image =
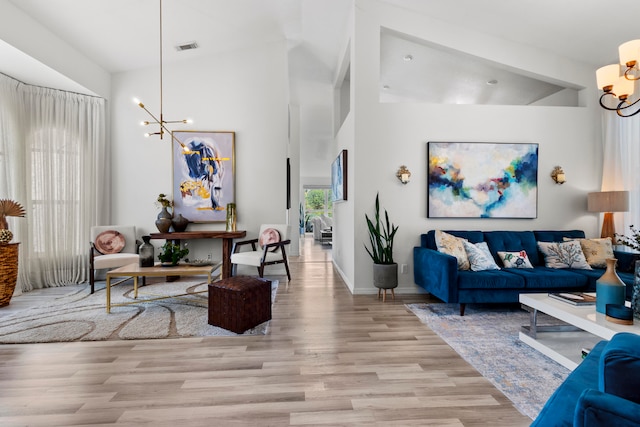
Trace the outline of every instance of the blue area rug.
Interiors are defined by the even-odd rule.
[[[469,363],[511,400],[520,412],[534,420],[550,396],[569,374],[569,370],[520,341],[518,336],[521,325],[529,325],[529,313],[519,308],[473,305],[468,305],[464,316],[459,316],[459,304],[407,304],[408,308],[424,323],[435,332]],[[540,323],[551,324],[554,319],[543,314],[539,315]]]

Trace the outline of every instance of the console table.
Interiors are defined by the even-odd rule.
[[[199,239],[222,239],[222,278],[226,278],[231,277],[231,255],[234,238],[242,238],[246,236],[246,231],[185,231],[183,232],[159,233],[150,233],[151,239],[158,239],[173,240],[174,242],[179,244],[180,240]]]

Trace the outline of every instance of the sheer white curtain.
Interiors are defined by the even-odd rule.
[[[615,112],[603,111],[604,153],[602,191],[628,190],[630,198],[629,212],[622,214],[616,214],[616,233],[630,235],[629,226],[634,225],[640,229],[640,174],[638,173],[640,165],[640,115],[626,118],[619,117]]]
[[[16,237],[21,243],[20,252],[19,285],[23,291],[44,287],[57,286],[85,281],[88,277],[89,228],[93,225],[102,223],[108,213],[108,163],[105,132],[105,99],[39,87],[24,85],[3,75],[3,79],[14,83],[0,86],[0,98],[9,93],[14,98],[7,109],[0,110],[0,152],[10,153],[10,157],[0,159],[0,163],[7,171],[0,179],[0,194],[5,194],[26,206],[27,216],[23,219],[16,219],[10,225]]]

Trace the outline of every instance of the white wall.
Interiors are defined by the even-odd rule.
[[[0,0],[0,40],[5,42],[22,53],[26,58],[18,56],[12,60],[21,61],[23,67],[33,68],[28,70],[23,69],[13,76],[30,84],[41,85],[98,96],[108,99],[110,92],[110,74],[64,42],[57,36],[12,4],[7,0]],[[11,69],[14,64],[3,64],[5,69]],[[46,84],[42,76],[38,76],[37,72],[46,74]],[[3,50],[3,54],[10,53]]]
[[[286,219],[286,166],[288,135],[288,94],[286,44],[281,42],[197,60],[183,62],[164,66],[164,111],[165,121],[192,117],[194,125],[169,126],[175,130],[236,131],[236,198],[238,217],[238,229],[248,230],[248,237],[256,237],[260,223],[284,223]],[[112,216],[115,223],[137,224],[141,233],[156,232],[154,221],[159,210],[154,203],[159,193],[172,194],[171,152],[170,140],[143,136],[145,129],[138,124],[147,119],[146,114],[131,101],[136,96],[153,112],[159,114],[159,69],[155,67],[137,71],[116,74],[113,79],[112,126],[113,159]],[[192,258],[201,258],[212,252],[215,260],[220,258],[220,243],[208,241],[189,241]],[[188,229],[225,230],[225,223],[191,224]],[[272,272],[279,272],[275,265]]]
[[[593,69],[537,50],[473,32],[370,0],[356,0],[354,29],[352,41],[352,113],[355,142],[350,154],[350,200],[341,209],[346,209],[355,229],[352,242],[334,240],[334,252],[353,252],[353,266],[348,255],[341,260],[340,268],[354,293],[373,293],[371,261],[361,244],[369,239],[363,214],[373,212],[375,196],[379,191],[382,207],[388,210],[391,219],[399,228],[395,246],[395,262],[409,265],[408,273],[399,275],[399,292],[415,292],[420,290],[413,282],[412,249],[419,244],[419,235],[431,229],[479,229],[483,230],[582,229],[590,236],[598,235],[598,216],[586,212],[586,192],[599,189],[601,170],[600,125],[595,91],[585,96],[587,107],[547,107],[399,104],[382,104],[378,102],[379,84],[379,35],[381,26],[533,73],[588,88],[592,86]],[[538,218],[530,220],[466,219],[426,219],[426,184],[427,178],[426,145],[427,141],[539,143]],[[563,166],[568,182],[561,186],[554,184],[549,175],[555,165]],[[403,163],[412,171],[412,182],[403,186],[394,174]]]

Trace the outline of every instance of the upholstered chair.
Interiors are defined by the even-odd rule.
[[[233,275],[236,274],[238,264],[255,266],[258,270],[259,276],[263,278],[264,272],[264,267],[268,265],[280,264],[284,264],[289,282],[291,278],[286,251],[286,247],[290,244],[290,226],[283,224],[262,224],[257,238],[249,240],[235,242],[231,256],[231,262],[233,266]]]
[[[135,226],[127,226],[109,225],[107,226],[95,226],[91,227],[90,234],[91,241],[89,258],[90,262],[90,283],[91,293],[94,293],[95,279],[95,271],[102,269],[112,269],[139,262],[139,257],[137,253],[137,249],[140,243],[136,239],[136,233]]]

